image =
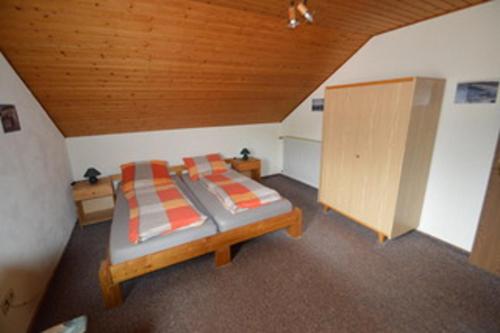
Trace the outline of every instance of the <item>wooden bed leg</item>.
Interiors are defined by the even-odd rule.
[[[113,283],[110,271],[109,269],[110,265],[109,259],[107,259],[102,261],[100,266],[99,275],[101,290],[104,300],[106,308],[112,308],[121,305],[123,302],[121,290],[120,285]]]
[[[323,213],[326,214],[327,214],[330,209],[327,205],[323,204]]]
[[[378,239],[379,243],[384,243],[387,238],[383,233],[379,232],[377,232]]]
[[[302,212],[299,208],[295,208],[296,215],[297,215],[295,220],[293,222],[288,228],[287,226],[287,232],[290,237],[296,238],[300,238],[302,235]]]
[[[229,245],[223,247],[216,250],[215,253],[215,264],[217,268],[227,265],[227,264],[231,263],[231,249]]]

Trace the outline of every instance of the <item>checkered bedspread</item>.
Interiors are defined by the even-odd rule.
[[[215,195],[227,210],[234,214],[250,209],[259,207],[281,199],[281,197],[279,193],[233,170],[230,170],[223,174],[208,175],[201,178],[201,180],[208,190]]]
[[[179,230],[201,225],[207,218],[199,212],[169,176],[166,162],[158,161],[150,162],[130,163],[122,167],[122,189],[129,205],[129,241],[135,244],[159,235],[164,235]]]

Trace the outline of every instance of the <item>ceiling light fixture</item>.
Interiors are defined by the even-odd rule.
[[[309,23],[312,23],[313,21],[313,16],[306,6],[305,3],[307,1],[302,1],[304,2],[300,2],[297,6],[298,11],[300,12]]]
[[[289,17],[288,26],[289,28],[294,29],[300,24],[296,17],[295,5],[293,1],[292,1],[288,9],[288,19]]]
[[[295,29],[300,23],[296,16],[296,10],[300,11],[299,12],[305,19],[308,23],[312,23],[313,21],[313,15],[309,10],[306,5],[307,0],[300,1],[296,6],[294,0],[292,0],[289,7],[288,8],[288,27],[292,29]]]

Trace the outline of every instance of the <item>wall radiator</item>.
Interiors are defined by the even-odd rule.
[[[318,188],[319,184],[321,149],[321,141],[309,139],[290,136],[283,136],[282,138],[284,143],[283,154],[283,174],[289,177],[314,187]]]

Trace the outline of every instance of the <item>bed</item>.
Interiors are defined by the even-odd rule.
[[[136,245],[130,244],[127,237],[128,219],[128,204],[119,187],[117,191],[116,205],[112,223],[108,255],[101,263],[99,274],[101,289],[106,307],[110,308],[120,305],[123,301],[120,284],[126,281],[163,268],[209,253],[215,253],[215,267],[221,267],[231,262],[231,254],[230,249],[232,245],[272,232],[282,229],[286,229],[290,237],[299,238],[302,233],[302,213],[300,209],[292,206],[288,200],[284,199],[271,204],[231,216],[210,192],[201,185],[191,181],[182,174],[184,166],[175,166],[170,168],[171,172],[177,174],[173,178],[178,186],[198,209],[208,217],[207,221],[200,226],[184,230],[180,230],[168,235],[155,238]],[[112,179],[119,180],[121,175],[115,175]]]

